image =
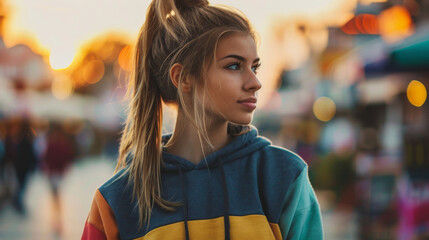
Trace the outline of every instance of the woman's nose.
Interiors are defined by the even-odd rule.
[[[247,77],[246,81],[244,85],[244,89],[247,91],[251,91],[249,90],[255,91],[259,90],[262,86],[261,82],[258,79],[256,75],[252,70],[251,72]]]

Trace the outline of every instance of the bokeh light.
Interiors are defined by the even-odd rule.
[[[66,76],[60,76],[58,77],[53,80],[51,88],[52,93],[57,99],[62,100],[66,99],[72,95],[73,91],[73,84],[71,80],[71,79]]]
[[[132,67],[131,56],[132,51],[132,47],[130,45],[126,45],[121,51],[118,58],[118,62],[120,66],[123,70],[130,71],[131,71]]]
[[[105,69],[104,63],[102,61],[95,59],[93,60],[91,60],[87,63],[85,65],[83,69],[83,77],[86,83],[93,84],[94,84],[101,80],[104,75]]]
[[[422,106],[425,102],[427,97],[427,92],[426,88],[422,82],[416,80],[412,80],[409,84],[407,88],[407,97],[410,103],[415,106],[418,107]]]
[[[364,13],[356,16],[351,19],[345,24],[341,28],[343,32],[353,35],[358,34],[380,34],[379,25],[379,21],[377,17],[377,15]]]
[[[330,120],[334,117],[336,110],[336,106],[335,102],[331,99],[327,97],[320,97],[314,102],[313,107],[313,112],[318,120],[326,122]]]
[[[413,27],[413,23],[410,14],[406,8],[402,6],[394,6],[381,12],[378,18],[380,32],[384,39],[388,41],[395,41],[403,38],[408,36],[412,33]]]

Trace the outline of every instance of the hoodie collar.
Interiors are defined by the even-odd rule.
[[[189,171],[197,169],[201,169],[209,167],[214,167],[219,164],[218,159],[222,159],[223,164],[224,163],[236,160],[244,156],[256,151],[261,148],[270,144],[271,144],[269,140],[263,137],[258,136],[258,132],[255,127],[251,127],[250,131],[246,133],[236,136],[229,144],[218,150],[208,155],[201,161],[197,165],[179,156],[173,154],[167,153],[163,148],[162,158],[163,156],[163,171],[177,171],[179,167],[182,171]],[[163,143],[167,142],[170,138],[172,134],[167,134],[163,136]]]

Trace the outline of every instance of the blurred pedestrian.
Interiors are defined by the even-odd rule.
[[[54,212],[52,222],[53,227],[56,234],[61,235],[62,233],[62,226],[61,219],[62,215],[61,206],[60,194],[59,192],[63,177],[71,164],[75,156],[74,144],[70,138],[59,123],[53,123],[47,137],[46,150],[42,163],[42,169],[47,174],[53,198],[53,208]]]
[[[82,239],[246,239],[323,239],[319,206],[308,178],[307,165],[299,156],[285,149],[271,145],[270,141],[258,135],[256,128],[250,125],[257,102],[256,93],[262,86],[256,75],[260,62],[257,52],[254,33],[247,19],[242,13],[227,7],[210,6],[206,0],[153,0],[150,5],[136,45],[135,70],[130,89],[130,110],[122,136],[116,174],[96,191],[84,231]],[[174,105],[178,110],[176,125],[173,133],[161,137],[162,121],[162,102]]]
[[[37,161],[33,145],[34,133],[31,127],[30,121],[27,119],[12,120],[11,125],[6,137],[6,161],[10,161],[13,167],[17,181],[17,188],[14,194],[13,201],[13,205],[18,212],[22,214],[26,214],[26,209],[24,203],[24,197],[27,184],[30,174],[36,167]]]

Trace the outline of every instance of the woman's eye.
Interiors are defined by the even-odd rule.
[[[234,70],[239,70],[240,68],[240,64],[239,63],[235,63],[230,65],[229,66],[228,64],[227,69]]]
[[[252,71],[255,73],[257,73],[258,70],[261,65],[259,62],[258,64],[252,67]]]

